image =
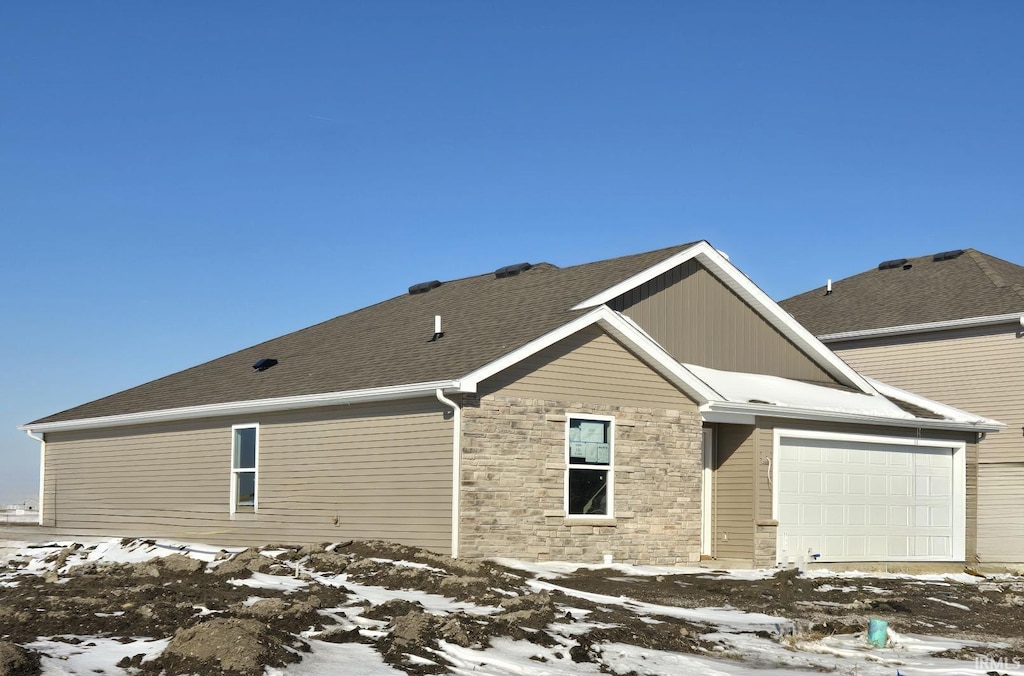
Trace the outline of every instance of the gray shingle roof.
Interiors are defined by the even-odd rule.
[[[906,259],[906,264],[883,270],[875,268],[833,283],[833,293],[827,296],[823,286],[781,301],[780,305],[814,334],[821,335],[1024,312],[1024,267],[972,249],[966,249],[962,255],[948,260],[934,261],[932,255]]]
[[[688,248],[692,243],[649,252],[564,268],[541,264],[516,276],[499,279],[492,273],[447,282],[425,293],[397,297],[138,386],[34,421],[29,424],[55,422],[221,403],[354,390],[457,379],[574,319],[586,311],[569,311],[576,304]],[[274,358],[280,363],[265,371],[256,373],[251,366],[260,358]],[[434,315],[441,315],[444,338],[431,343]]]

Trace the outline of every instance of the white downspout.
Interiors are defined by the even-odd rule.
[[[438,387],[435,394],[439,402],[453,408],[453,476],[452,499],[452,531],[451,554],[452,558],[458,558],[461,480],[461,409],[457,403],[445,397],[442,389]]]
[[[25,430],[27,435],[32,439],[40,443],[40,459],[39,482],[38,515],[38,522],[41,527],[43,524],[43,511],[45,468],[45,455],[46,449],[45,436],[41,434],[37,436],[30,430]]]

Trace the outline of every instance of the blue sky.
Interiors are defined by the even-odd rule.
[[[38,447],[14,426],[404,292],[411,283],[478,273],[523,260],[567,265],[706,238],[770,294],[778,299],[874,266],[881,260],[970,246],[1024,264],[1024,89],[1023,4],[1012,2],[381,2],[5,3],[0,9],[0,353],[6,362],[0,388],[0,503],[36,495]]]

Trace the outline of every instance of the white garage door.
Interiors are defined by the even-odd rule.
[[[777,505],[779,561],[784,562],[815,554],[825,561],[946,560],[954,559],[956,522],[954,491],[953,449],[782,437],[778,446]]]

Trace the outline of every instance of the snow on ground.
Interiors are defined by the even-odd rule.
[[[42,639],[25,645],[44,654],[41,665],[44,676],[91,675],[99,673],[110,673],[127,674],[128,672],[115,666],[125,654],[146,654],[144,661],[154,658],[165,649],[169,641],[165,639],[150,639],[140,638],[131,643],[124,643],[106,637],[73,637],[82,642],[76,644],[50,639]]]
[[[697,574],[714,577],[718,579],[743,580],[758,580],[770,578],[777,574],[778,569],[743,569],[723,570],[692,566],[669,566],[635,565],[626,563],[594,564],[562,562],[529,562],[505,558],[496,558],[491,561],[506,567],[530,573],[541,579],[556,579],[580,570],[617,570],[631,576],[639,576],[650,577],[672,575]]]
[[[773,631],[780,634],[792,630],[792,622],[785,618],[771,616],[759,613],[750,613],[733,608],[721,607],[693,609],[647,603],[622,596],[616,597],[588,592],[560,586],[541,580],[532,580],[527,583],[534,589],[540,591],[558,591],[568,595],[605,605],[618,606],[638,615],[654,615],[678,618],[697,623],[724,626],[736,631]]]
[[[599,662],[576,662],[569,652],[589,630],[613,628],[614,624],[584,621],[590,611],[563,604],[559,609],[583,620],[549,627],[557,645],[550,646],[509,638],[493,638],[487,647],[464,647],[442,640],[438,643],[436,663],[461,676],[549,676],[608,673],[666,676],[682,675],[779,676],[800,672],[824,672],[862,676],[986,674],[993,671],[1011,676],[1024,676],[1024,668],[1007,660],[969,661],[935,657],[936,653],[968,647],[997,650],[1002,644],[890,632],[890,647],[870,648],[863,634],[841,634],[811,639],[798,635],[793,619],[723,607],[685,608],[572,589],[552,582],[579,570],[601,568],[633,576],[685,575],[708,576],[738,581],[763,580],[778,572],[771,570],[724,572],[692,567],[610,565],[598,566],[561,562],[531,563],[503,559],[496,562],[528,574],[527,586],[535,592],[560,592],[568,596],[615,609],[653,623],[655,617],[683,619],[707,628],[700,637],[715,647],[702,654],[669,652],[616,642],[593,644]],[[474,604],[423,591],[393,589],[359,583],[346,574],[326,574],[304,569],[300,578],[254,572],[250,578],[228,580],[231,584],[290,593],[314,583],[344,587],[355,599],[344,608],[329,609],[330,614],[364,630],[383,636],[386,623],[359,617],[364,601],[373,606],[396,599],[422,604],[428,613],[442,615],[460,612],[480,616],[496,614],[501,608]],[[137,638],[131,643],[93,636],[42,638],[25,646],[43,652],[43,674],[130,674],[115,664],[125,655],[145,654],[147,660],[157,657],[167,645],[168,639]],[[26,563],[16,574],[42,575],[58,566],[71,567],[89,562],[137,563],[178,552],[211,563],[218,551],[201,545],[112,540],[78,549],[62,561],[54,559],[69,543],[20,548],[16,554]],[[283,669],[267,668],[267,676],[342,673],[389,676],[405,673],[385,663],[375,647],[361,643],[331,643],[307,637],[311,650],[301,662]],[[815,591],[857,594],[857,579],[898,579],[914,585],[983,584],[986,579],[964,574],[909,575],[811,570],[804,576],[851,580],[848,586],[821,584]],[[420,563],[373,558],[396,566],[443,572],[441,568]],[[0,587],[17,585],[9,571],[0,573]],[[967,610],[969,606],[928,596],[937,603]],[[260,597],[252,596],[245,603],[251,606]]]

